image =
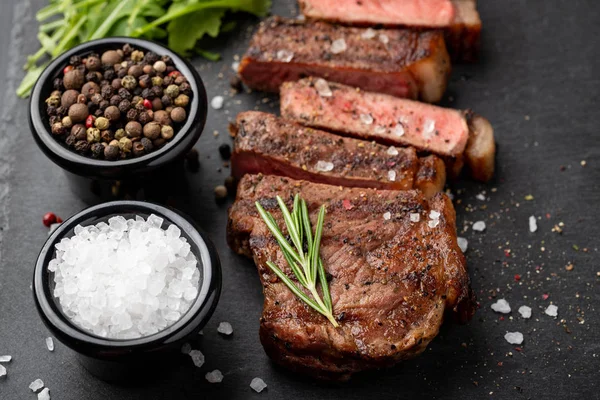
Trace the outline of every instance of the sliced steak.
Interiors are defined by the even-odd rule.
[[[488,180],[493,176],[495,152],[493,129],[487,120],[470,112],[459,111],[399,98],[384,94],[362,91],[352,87],[332,82],[328,82],[321,78],[307,78],[296,82],[286,82],[281,86],[280,95],[281,115],[285,118],[299,122],[304,125],[335,132],[354,137],[397,146],[413,146],[420,151],[434,153],[444,158],[448,164],[449,175],[454,177],[460,173],[464,156],[471,169],[471,175],[480,180]],[[479,142],[485,144],[484,151],[477,150]]]
[[[388,366],[421,353],[437,334],[447,311],[460,320],[469,319],[475,309],[464,257],[457,244],[454,207],[448,197],[440,193],[428,201],[417,191],[382,191],[371,189],[343,188],[273,176],[246,175],[240,183],[235,202],[229,211],[227,237],[230,247],[237,253],[252,257],[257,266],[264,293],[264,306],[260,324],[260,339],[267,354],[276,362],[291,369],[326,379],[348,379],[354,372]],[[312,223],[315,224],[319,207],[325,203],[327,210],[320,253],[329,281],[334,315],[341,325],[337,329],[325,318],[301,302],[276,276],[265,263],[269,260],[277,264],[291,279],[295,280],[275,240],[257,213],[254,202],[258,201],[264,208],[272,213],[280,227],[284,227],[275,197],[282,196],[289,208],[296,192],[306,200]],[[435,211],[440,214],[437,220],[431,218]]]
[[[419,99],[429,102],[438,102],[444,93],[451,68],[442,33],[438,31],[416,31],[408,29],[382,29],[372,38],[366,29],[340,26],[322,22],[306,22],[278,17],[272,17],[262,22],[240,64],[239,73],[245,84],[254,89],[277,92],[283,82],[296,80],[309,76],[318,76],[372,91],[386,93],[400,97]]]
[[[277,175],[340,186],[373,188],[393,190],[411,189],[416,188],[421,190],[429,197],[442,190],[445,183],[445,168],[442,160],[434,156],[419,158],[414,148],[393,148],[371,142],[342,137],[326,132],[317,130],[262,112],[249,111],[240,113],[237,118],[237,124],[233,129],[235,140],[231,163],[233,177],[240,179],[243,175],[261,173],[269,175]]]
[[[475,61],[480,43],[481,21],[476,8],[476,0],[364,0],[360,1],[352,0],[298,0],[301,11],[307,18],[314,20],[325,20],[331,22],[362,26],[410,27],[425,28],[441,28],[445,31],[448,48],[454,59],[466,61]]]

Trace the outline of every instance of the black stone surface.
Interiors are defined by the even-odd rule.
[[[206,131],[196,147],[201,153],[201,170],[188,176],[192,186],[188,206],[203,229],[209,231],[221,254],[224,276],[223,294],[218,309],[194,347],[206,354],[206,365],[199,370],[182,354],[180,366],[143,385],[115,386],[94,379],[78,364],[72,352],[57,342],[55,352],[47,352],[43,338],[49,335],[36,313],[30,289],[34,260],[48,233],[40,221],[44,212],[53,211],[65,218],[86,206],[69,192],[64,174],[40,153],[27,129],[27,103],[13,96],[27,55],[37,50],[35,12],[46,3],[41,0],[4,0],[0,8],[0,354],[12,354],[7,377],[0,379],[0,400],[36,398],[26,387],[38,377],[51,389],[52,399],[74,400],[87,399],[331,399],[402,398],[599,399],[600,344],[598,239],[600,235],[598,212],[600,149],[598,127],[600,123],[600,54],[598,50],[600,10],[594,1],[481,1],[479,7],[484,24],[482,60],[476,65],[456,67],[445,103],[458,108],[472,108],[490,119],[495,128],[499,150],[497,178],[487,185],[462,180],[451,187],[456,196],[459,231],[469,240],[468,261],[473,286],[482,305],[470,324],[459,326],[448,323],[421,357],[388,370],[362,374],[346,384],[321,384],[294,375],[273,365],[264,354],[257,335],[262,303],[261,289],[253,263],[233,254],[225,244],[226,205],[215,204],[212,188],[222,183],[230,170],[222,166],[217,146],[231,142],[225,127],[237,112],[254,108],[277,111],[276,100],[258,93],[229,96],[228,80],[234,55],[242,55],[250,33],[244,28],[216,44],[223,52],[223,62],[211,63],[196,59],[195,64],[205,80],[210,98],[218,94],[227,97],[223,110],[210,110]],[[502,318],[489,307],[498,298],[507,298],[514,311]],[[507,331],[521,331],[526,338],[519,351],[503,339]],[[272,12],[285,16],[297,13],[293,1],[277,1]],[[265,392],[256,395],[248,386],[253,377],[262,377],[269,386]],[[219,321],[232,322],[234,335],[226,339],[215,332]],[[203,375],[218,368],[226,375],[221,384],[208,384]],[[523,304],[533,308],[533,318],[524,321],[515,310]],[[473,232],[469,226],[476,220],[486,221],[487,229],[482,233]],[[551,303],[558,306],[558,318],[549,317],[542,312]],[[538,232],[529,233],[528,216],[538,216]],[[551,230],[562,221],[562,235]],[[483,191],[487,200],[475,199]],[[248,21],[249,30],[257,21]]]

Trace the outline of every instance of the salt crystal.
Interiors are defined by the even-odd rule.
[[[198,350],[192,350],[188,353],[191,358],[195,366],[199,368],[204,364],[205,360],[205,358],[203,354]]]
[[[343,52],[346,51],[347,47],[345,40],[342,38],[333,41],[331,45],[330,51],[334,54],[338,54]]]
[[[377,31],[371,28],[367,28],[361,35],[361,38],[369,40],[369,39],[373,39],[377,34]]]
[[[2,355],[4,356],[0,356],[0,362],[3,363],[10,362],[12,360],[12,356],[8,355]]]
[[[37,396],[38,400],[49,400],[51,399],[50,395],[50,391],[48,388],[44,388]]]
[[[394,156],[399,154],[398,150],[393,146],[390,146],[387,151],[387,154],[391,156]]]
[[[396,179],[396,171],[392,170],[389,170],[387,176],[389,181],[395,181]]]
[[[504,337],[508,343],[512,344],[516,344],[519,345],[523,343],[523,334],[520,332],[507,332]]]
[[[258,393],[262,392],[267,386],[265,382],[260,378],[253,378],[250,384],[250,386],[252,389]]]
[[[420,214],[418,213],[410,213],[410,221],[415,223],[420,221]]]
[[[466,238],[462,237],[458,237],[457,239],[457,243],[462,252],[464,253],[467,251],[468,247],[468,241]]]
[[[224,99],[222,96],[216,96],[212,98],[211,102],[211,106],[212,108],[217,110],[222,108],[223,107]]]
[[[552,317],[557,317],[558,313],[558,307],[555,305],[550,305],[546,308],[545,313],[546,314]]]
[[[47,348],[50,352],[54,351],[54,346],[53,339],[51,337],[47,337],[45,340],[45,341]]]
[[[429,218],[433,220],[438,219],[439,219],[440,215],[441,215],[440,212],[439,212],[435,210],[430,210],[429,217]]]
[[[7,375],[7,371],[5,367],[4,366],[0,364],[0,377],[3,377]]]
[[[390,220],[391,218],[391,213],[389,212],[385,212],[383,215],[384,220]]]
[[[536,216],[530,216],[529,219],[529,229],[531,233],[533,233],[537,231],[537,221],[535,217]]]
[[[518,312],[520,313],[522,317],[527,319],[531,317],[532,313],[532,309],[530,307],[526,306],[521,306],[520,308],[519,306]]]
[[[318,78],[315,82],[315,88],[320,96],[323,97],[332,97],[333,94],[326,80],[321,78]]]
[[[304,14],[299,14],[296,18],[296,20],[300,21],[304,21],[306,18]]]
[[[486,225],[484,221],[478,221],[473,224],[472,229],[475,231],[482,232],[486,229]]]
[[[233,329],[231,324],[228,322],[221,322],[218,327],[217,329],[217,333],[218,332],[225,335],[230,335],[233,333]]]
[[[161,228],[164,221],[164,219],[155,215],[156,214],[152,214],[148,217],[147,222],[148,224],[153,227],[161,229],[159,228]]]
[[[181,348],[181,353],[186,355],[190,353],[192,349],[190,343],[184,343]]]
[[[435,121],[431,119],[427,118],[424,123],[423,128],[423,135],[428,138],[432,137],[435,130]]]
[[[405,130],[403,125],[401,124],[403,123],[399,123],[395,126],[394,131],[394,135],[399,136],[399,137],[404,135],[405,134]]]
[[[316,164],[315,169],[320,172],[328,172],[333,170],[334,166],[335,165],[331,162],[323,161],[324,160],[319,160]]]
[[[374,128],[374,133],[379,135],[383,134],[387,131],[386,127],[379,125]]]
[[[500,299],[491,305],[492,310],[499,313],[507,314],[511,312],[511,309],[509,303],[504,299]]]
[[[36,379],[29,385],[29,388],[32,392],[36,393],[44,387],[44,382],[40,379]]]
[[[372,124],[374,120],[371,114],[360,114],[360,119],[363,124],[370,125]]]
[[[438,226],[440,222],[439,219],[433,219],[435,220],[430,220],[428,221],[428,225],[430,228],[434,228]]]
[[[379,41],[383,43],[384,44],[388,44],[389,42],[389,38],[388,36],[384,34],[380,34],[379,37]]]
[[[236,72],[238,71],[240,64],[240,62],[238,61],[234,61],[231,65],[232,70]]]
[[[278,61],[281,61],[286,63],[290,62],[293,58],[294,57],[294,53],[292,51],[286,50],[279,50],[276,55]]]
[[[214,371],[206,373],[205,377],[208,382],[211,383],[218,383],[222,382],[223,378],[223,374],[218,369],[214,370]]]
[[[486,199],[485,195],[482,193],[480,193],[476,195],[476,199],[480,201],[485,201]]]

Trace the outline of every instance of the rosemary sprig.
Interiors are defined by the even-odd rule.
[[[320,256],[320,248],[325,212],[325,205],[321,206],[314,235],[312,229],[305,200],[296,194],[291,214],[281,197],[277,196],[277,202],[282,212],[285,224],[292,243],[290,244],[281,231],[272,215],[268,212],[257,202],[255,204],[260,215],[277,241],[289,266],[300,284],[310,292],[312,299],[300,288],[273,262],[267,261],[269,267],[286,285],[294,294],[315,310],[327,318],[335,328],[339,326],[333,315],[331,297],[322,262]],[[317,292],[317,279],[321,286],[322,296]]]

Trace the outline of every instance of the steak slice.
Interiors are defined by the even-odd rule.
[[[450,175],[454,177],[460,173],[464,156],[474,178],[485,181],[492,178],[494,170],[495,149],[493,129],[487,120],[470,112],[459,111],[377,93],[358,90],[352,87],[332,82],[328,82],[321,78],[307,78],[296,82],[287,82],[282,85],[280,91],[281,115],[285,118],[299,122],[304,125],[340,133],[345,135],[397,146],[413,146],[421,151],[434,153],[444,158],[448,164]],[[371,124],[364,124],[365,116],[369,116],[368,121],[373,120]]]
[[[324,379],[347,379],[355,372],[392,365],[421,353],[438,332],[446,311],[461,320],[468,320],[474,312],[474,298],[471,291],[464,257],[457,244],[454,207],[448,197],[441,193],[427,201],[419,191],[382,191],[371,189],[343,188],[274,176],[246,175],[240,182],[236,200],[229,211],[227,238],[230,247],[236,252],[253,258],[258,270],[264,293],[264,306],[260,324],[260,339],[267,354],[276,362],[286,367]],[[271,212],[280,227],[285,228],[274,196],[280,195],[290,207],[296,192],[306,200],[311,220],[315,224],[319,207],[324,203],[327,208],[321,246],[321,257],[328,277],[334,315],[341,325],[335,329],[329,321],[299,300],[277,277],[265,263],[270,260],[279,266],[291,279],[295,280],[276,241],[256,211],[255,200]],[[438,223],[430,217],[434,211],[439,213]]]
[[[296,80],[309,76],[318,76],[372,91],[386,93],[400,97],[419,99],[429,102],[438,102],[444,93],[451,68],[442,32],[436,31],[418,31],[407,29],[381,29],[378,35],[371,37],[366,29],[340,26],[322,22],[308,22],[278,17],[272,17],[262,22],[240,64],[239,73],[244,83],[251,88],[276,93],[283,82]]]
[[[360,1],[352,0],[298,0],[301,11],[307,18],[314,20],[325,20],[331,22],[362,26],[410,27],[423,28],[444,28],[448,50],[455,60],[470,61],[475,61],[479,50],[481,30],[481,22],[476,6],[476,0],[364,0]]]
[[[442,160],[434,156],[419,158],[414,148],[392,148],[371,142],[342,137],[326,132],[317,130],[262,112],[249,111],[240,113],[237,118],[237,124],[233,129],[235,140],[231,163],[233,176],[238,179],[244,175],[261,173],[269,175],[276,175],[334,185],[353,187],[366,187],[393,190],[411,189],[416,188],[421,190],[429,197],[442,190],[445,183],[445,167]]]

